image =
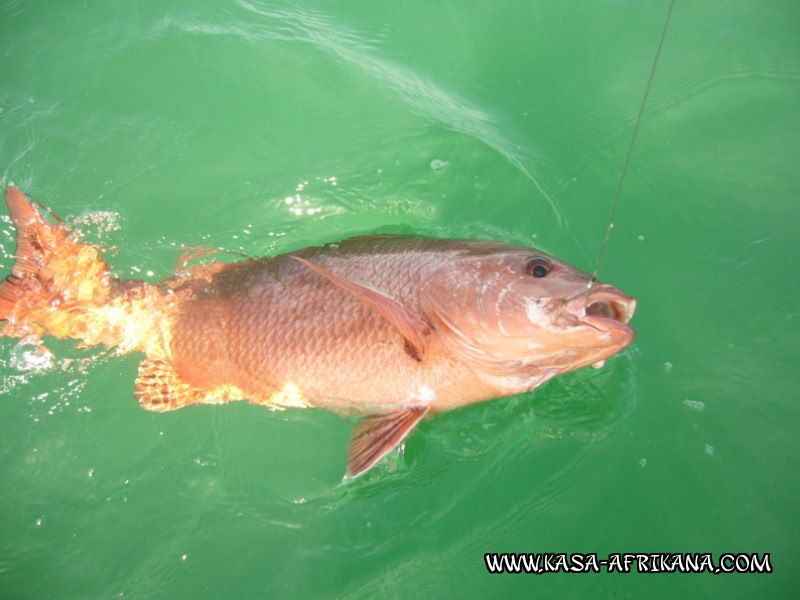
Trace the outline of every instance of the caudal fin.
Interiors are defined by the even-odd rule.
[[[17,231],[17,241],[16,258],[10,275],[0,285],[0,320],[7,320],[12,313],[17,302],[37,279],[41,268],[46,264],[48,251],[57,243],[56,227],[47,222],[39,211],[31,204],[20,190],[12,185],[8,185],[5,196],[12,221]]]
[[[51,223],[33,203],[16,187],[8,185],[5,196],[12,221],[17,231],[17,247],[11,273],[0,285],[0,322],[5,321],[5,327],[0,326],[0,334],[18,336],[32,332],[46,330],[57,337],[73,335],[71,329],[67,324],[81,306],[102,303],[109,293],[108,268],[95,247],[72,240],[68,230],[54,217],[56,222]]]

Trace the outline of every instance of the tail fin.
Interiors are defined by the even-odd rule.
[[[36,280],[40,268],[46,261],[47,247],[55,245],[54,227],[46,221],[38,210],[27,200],[22,192],[12,185],[8,185],[5,196],[12,221],[17,231],[17,242],[16,259],[10,276],[0,284],[0,320],[7,320],[12,313],[17,302],[25,293],[25,288],[30,286],[30,282]]]
[[[54,329],[56,319],[50,317],[56,306],[90,302],[95,303],[105,301],[109,291],[107,267],[95,247],[77,242],[70,238],[68,230],[57,220],[52,224],[16,187],[8,185],[5,196],[11,218],[17,232],[17,248],[11,275],[0,283],[0,321],[6,321],[6,328],[0,326],[0,333],[17,336],[42,327],[57,336],[68,334]]]

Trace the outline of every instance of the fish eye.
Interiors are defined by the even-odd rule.
[[[526,265],[525,270],[527,274],[537,278],[542,278],[547,276],[553,269],[553,265],[547,260],[543,258],[532,258]]]

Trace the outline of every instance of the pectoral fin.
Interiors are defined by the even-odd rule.
[[[431,330],[429,325],[418,315],[384,293],[366,284],[354,281],[336,274],[307,260],[297,256],[291,257],[324,277],[342,289],[348,292],[395,326],[415,351],[417,358],[421,359],[424,355],[426,347],[426,338]]]
[[[418,406],[406,409],[379,414],[367,417],[357,424],[352,435],[348,455],[347,478],[353,478],[362,474],[371,468],[384,456],[400,444],[414,429],[428,411],[427,407]]]

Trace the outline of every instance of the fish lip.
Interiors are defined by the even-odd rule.
[[[632,341],[635,335],[634,329],[628,324],[614,319],[602,317],[595,317],[589,316],[582,319],[582,323],[598,331],[615,333],[625,340],[625,346]]]

